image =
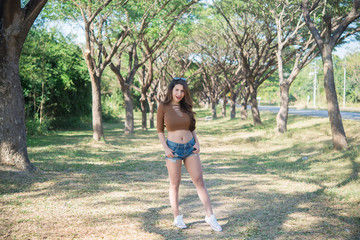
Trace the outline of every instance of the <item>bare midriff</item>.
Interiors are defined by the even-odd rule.
[[[191,134],[190,130],[175,130],[177,131],[172,131],[168,132],[167,137],[168,140],[173,142],[178,143],[184,144],[189,142],[193,137],[192,132]]]

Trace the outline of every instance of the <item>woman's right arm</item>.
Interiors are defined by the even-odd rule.
[[[159,104],[157,112],[157,130],[159,139],[165,151],[165,155],[170,158],[173,158],[174,156],[172,151],[168,146],[166,142],[166,140],[164,132],[164,106],[163,104]]]
[[[166,140],[164,132],[159,132],[158,135],[160,141],[163,146],[163,147],[165,151],[165,155],[170,158],[173,158],[174,156],[172,151],[168,146],[166,142]]]

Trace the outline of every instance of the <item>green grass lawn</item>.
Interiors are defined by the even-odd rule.
[[[360,181],[359,177],[360,159],[360,122],[344,120],[344,126],[350,146],[348,151],[336,151],[332,149],[331,133],[328,119],[290,116],[287,134],[278,134],[276,130],[275,114],[262,112],[263,125],[253,127],[251,116],[248,120],[221,118],[207,122],[204,117],[210,114],[208,110],[197,109],[197,132],[200,142],[204,176],[217,217],[224,230],[220,233],[212,232],[204,220],[204,210],[197,196],[196,191],[185,168],[180,189],[180,209],[189,228],[184,230],[177,229],[172,226],[172,215],[168,199],[168,179],[163,150],[155,129],[141,130],[140,119],[136,118],[136,135],[123,135],[123,124],[105,124],[105,142],[96,143],[92,141],[92,131],[77,131],[55,132],[47,135],[28,138],[28,152],[32,163],[41,170],[40,174],[28,174],[0,165],[0,239],[232,239],[360,239]]]

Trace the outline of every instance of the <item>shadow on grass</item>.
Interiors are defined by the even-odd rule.
[[[306,193],[284,194],[275,190],[271,193],[259,191],[250,191],[246,189],[250,186],[258,185],[261,183],[253,180],[237,181],[218,179],[211,179],[210,183],[210,187],[216,189],[211,191],[212,196],[217,197],[241,198],[245,199],[244,210],[228,214],[228,223],[224,225],[224,231],[228,233],[225,237],[232,237],[237,236],[246,239],[276,239],[279,237],[291,238],[314,239],[314,235],[322,239],[337,238],[336,231],[341,232],[344,239],[357,239],[360,233],[359,228],[353,226],[360,226],[360,218],[347,216],[340,213],[338,207],[334,208],[328,203],[327,188],[323,184],[321,180],[312,181],[311,178],[301,180],[289,177],[288,176],[299,171],[307,171],[311,169],[312,165],[321,161],[317,157],[321,153],[309,156],[311,159],[299,157],[296,161],[289,162],[285,162],[287,152],[302,150],[300,152],[312,152],[316,149],[310,146],[306,147],[302,144],[296,144],[289,148],[270,152],[265,155],[261,154],[224,164],[218,163],[210,163],[206,166],[206,170],[205,174],[210,173],[222,174],[257,175],[275,174],[282,179],[294,182],[313,183],[317,184],[317,189]],[[335,186],[340,187],[358,179],[359,165],[355,160],[358,155],[356,151],[351,153],[345,152],[326,161],[330,162],[342,159],[348,159],[351,163],[351,172],[345,180]],[[304,218],[314,222],[310,224],[304,223],[304,229],[300,229],[291,228],[291,224],[300,221],[304,221]],[[253,202],[254,204],[247,206],[246,202]],[[214,156],[219,156],[219,154],[214,153]],[[282,157],[278,157],[281,151]],[[228,189],[223,187],[229,185]],[[262,184],[268,184],[267,181]],[[231,232],[237,232],[235,235]],[[344,229],[343,226],[349,227]],[[323,143],[327,145],[327,141]],[[268,157],[272,155],[272,159]]]
[[[300,180],[296,178],[289,177],[293,173],[311,170],[311,165],[322,161],[317,158],[320,154],[311,155],[309,159],[300,157],[296,161],[286,162],[287,156],[291,151],[312,152],[317,148],[310,146],[305,147],[301,144],[295,144],[294,146],[284,149],[263,154],[259,154],[236,161],[221,163],[221,159],[215,159],[220,155],[229,155],[225,153],[213,153],[214,162],[204,162],[205,166],[204,171],[205,178],[213,174],[225,176],[255,176],[241,179],[210,178],[206,181],[211,197],[220,200],[224,198],[231,199],[242,199],[235,211],[224,211],[219,221],[225,222],[222,233],[204,232],[194,234],[191,230],[197,228],[199,224],[204,224],[203,220],[187,222],[189,229],[181,230],[165,229],[161,227],[157,227],[155,223],[161,219],[168,218],[172,219],[172,216],[158,213],[166,207],[150,208],[143,216],[143,227],[146,231],[158,234],[167,239],[191,239],[200,237],[210,239],[224,238],[229,239],[315,239],[358,239],[359,231],[356,226],[360,226],[360,219],[352,216],[348,216],[339,212],[339,206],[333,207],[329,202],[328,196],[325,192],[327,188],[321,181],[313,181],[309,179]],[[261,178],[270,174],[281,180],[291,180],[294,184],[294,193],[283,193],[275,188],[271,191],[271,180]],[[352,164],[352,172],[347,179],[337,185],[337,187],[345,185],[353,180],[357,180],[359,167],[355,160],[356,154],[350,154],[345,152],[339,156],[334,156],[329,162],[344,158],[349,160]],[[204,211],[196,194],[183,196],[179,203],[184,212],[192,212],[197,210]],[[303,183],[307,184],[315,184],[314,190],[304,192],[295,189]],[[213,205],[215,210],[227,203],[215,201]],[[181,185],[190,186],[191,182],[184,180]],[[267,189],[258,189],[262,185],[268,185]],[[147,219],[151,219],[155,224],[148,224]],[[280,153],[284,154],[279,158]]]
[[[108,182],[115,182],[119,184],[124,184],[136,182],[143,182],[148,180],[156,181],[160,178],[166,178],[167,173],[162,170],[165,161],[157,160],[163,153],[160,148],[155,151],[144,153],[133,149],[137,142],[142,146],[146,145],[148,140],[156,138],[153,131],[140,131],[136,134],[124,135],[120,129],[118,124],[107,124],[105,128],[106,143],[102,143],[98,146],[92,146],[92,133],[88,131],[57,132],[48,136],[32,137],[29,140],[29,156],[35,166],[40,169],[40,173],[35,174],[31,174],[19,172],[10,168],[0,168],[0,194],[6,194],[32,191],[35,193],[30,195],[39,197],[48,194],[45,190],[40,194],[33,190],[32,186],[37,183],[49,181],[54,182],[47,190],[49,192],[63,193],[70,198],[75,198],[103,191],[107,192],[120,190],[119,188],[105,187]],[[47,147],[37,151],[38,147]]]
[[[47,178],[40,174],[37,174],[19,171],[15,169],[8,167],[1,166],[0,173],[0,196],[4,194],[9,194],[21,192],[28,190],[34,183],[43,182],[47,181]]]
[[[47,147],[50,145],[55,146],[72,145],[77,144],[79,143],[79,139],[91,139],[92,136],[90,131],[85,131],[87,132],[81,132],[73,133],[70,135],[64,135],[57,133],[53,133],[45,137],[43,136],[33,136],[30,138],[28,138],[28,147]]]
[[[352,169],[351,174],[343,181],[337,184],[336,187],[342,187],[348,184],[353,181],[359,180],[359,174],[360,164],[355,161],[356,157],[357,157],[360,155],[360,151],[358,149],[357,153],[355,152],[350,152],[352,153],[345,152],[342,157],[345,158],[349,159],[350,163],[351,163]]]
[[[164,219],[172,219],[172,215],[163,212],[170,207],[162,197],[152,196],[153,192],[144,193],[140,192],[129,196],[97,201],[96,206],[130,206],[136,201],[149,208],[138,214],[128,214],[127,217],[133,221],[141,220],[141,226],[146,232],[158,234],[166,239],[214,239],[218,238],[235,239],[332,239],[342,236],[348,236],[342,239],[355,239],[358,234],[354,229],[360,225],[358,218],[341,214],[337,206],[331,206],[326,195],[325,179],[319,178],[314,180],[310,175],[301,179],[294,177],[297,173],[310,171],[313,165],[322,161],[319,157],[326,149],[329,141],[319,141],[316,145],[297,143],[287,148],[244,156],[232,151],[215,151],[211,153],[203,153],[204,176],[214,205],[214,209],[222,209],[220,220],[223,224],[224,231],[218,234],[210,231],[200,232],[195,230],[205,222],[201,219],[189,222],[187,230],[180,230],[169,227],[158,226],[158,222]],[[86,143],[91,137],[91,132],[60,133],[56,135],[43,138],[35,138],[30,141],[32,147],[43,147],[52,145],[43,151],[34,151],[29,153],[36,166],[43,170],[42,174],[31,176],[13,176],[10,171],[0,170],[0,194],[27,192],[29,198],[39,198],[54,193],[58,194],[58,200],[80,199],[91,196],[99,196],[105,193],[134,191],[144,188],[151,188],[164,183],[167,173],[161,147],[154,149],[157,136],[154,130],[144,131],[140,130],[134,135],[123,135],[121,130],[114,124],[105,127],[106,143],[95,146]],[[351,153],[344,152],[330,157],[327,161],[335,161],[339,159],[348,159],[351,164],[351,173],[335,187],[342,187],[359,178],[359,165],[356,161],[358,150]],[[227,130],[220,124],[213,126],[208,130],[204,127],[200,127],[201,134],[218,135],[221,130],[225,134],[237,131],[249,131],[250,123],[233,120],[233,127]],[[180,203],[185,212],[204,211],[196,194],[189,193],[182,197]],[[301,184],[315,185],[314,190],[285,193],[276,187],[276,182],[286,180],[295,185],[289,189],[292,190]],[[51,186],[34,190],[32,186],[37,182],[52,182]],[[92,219],[91,222],[104,221],[110,224],[114,216],[110,214],[102,219]],[[273,122],[265,116],[263,121],[266,126],[256,129],[267,129],[272,127]],[[268,140],[269,136],[245,140],[248,143]],[[181,186],[194,188],[189,178],[185,177]],[[154,199],[159,200],[158,207],[150,207]],[[21,204],[20,200],[3,204]],[[346,232],[344,226],[349,227],[350,234]],[[238,202],[230,202],[237,198]],[[341,235],[335,233],[342,231]],[[226,121],[216,120],[221,123]],[[222,159],[226,155],[226,160]]]

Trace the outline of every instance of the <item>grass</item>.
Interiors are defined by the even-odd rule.
[[[220,239],[360,239],[360,181],[359,177],[360,159],[360,122],[343,120],[350,147],[348,151],[335,151],[332,147],[330,127],[327,119],[289,116],[288,133],[278,134],[275,130],[275,114],[262,112],[263,125],[253,127],[251,117],[247,120],[221,118],[205,122],[205,116],[210,115],[207,110],[197,109],[197,132],[201,145],[201,156],[206,184],[214,206],[214,210],[224,230],[221,234],[210,231],[204,220],[204,211],[188,174],[184,168],[180,194],[180,208],[190,229],[182,230],[171,227],[172,215],[168,200],[168,178],[161,145],[158,140],[155,128],[143,132],[140,127],[140,118],[136,119],[136,135],[123,135],[123,124],[105,124],[105,142],[96,143],[92,141],[92,131],[77,131],[55,132],[48,136],[28,138],[28,150],[31,162],[43,172],[29,175],[0,165],[0,239]]]

